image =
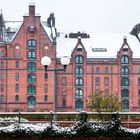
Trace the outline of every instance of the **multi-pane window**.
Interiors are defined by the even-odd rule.
[[[65,107],[66,107],[66,99],[62,99],[62,106]]]
[[[75,70],[75,75],[78,76],[82,76],[83,74],[83,68],[81,67],[77,67]]]
[[[125,89],[121,90],[121,97],[124,98],[128,98],[129,96],[129,90],[128,89]]]
[[[126,99],[122,99],[122,110],[125,111],[129,111],[129,101]]]
[[[15,98],[15,102],[18,102],[19,100],[19,95],[16,95]]]
[[[129,75],[129,69],[127,67],[123,67],[121,70],[121,75]]]
[[[77,111],[82,110],[83,110],[83,101],[81,100],[76,100],[75,103],[75,108]]]
[[[32,62],[29,62],[28,65],[28,70],[31,71],[35,71],[36,69],[36,63]]]
[[[19,81],[19,73],[16,73],[15,76],[15,80],[18,81]]]
[[[76,93],[75,97],[78,98],[83,98],[83,90],[81,89],[76,89]]]
[[[35,105],[36,103],[36,98],[33,96],[29,96],[27,99],[27,103],[30,105]]]
[[[129,79],[127,78],[122,78],[121,81],[121,86],[129,86]]]
[[[28,48],[31,49],[35,49],[36,47],[36,41],[34,39],[30,39],[29,41],[28,39]]]
[[[4,95],[1,95],[0,98],[0,103],[3,103],[4,101]]]
[[[75,83],[77,87],[78,86],[83,86],[84,84],[83,79],[81,78],[77,78]]]
[[[19,84],[16,84],[15,87],[15,92],[19,92]]]
[[[105,89],[104,91],[104,95],[107,96],[109,93],[109,89]]]
[[[5,56],[5,52],[2,50],[0,53],[0,58],[3,58]]]
[[[16,68],[19,68],[19,61],[16,61]]]
[[[48,96],[46,95],[44,95],[44,102],[47,102],[48,100]]]
[[[28,94],[36,94],[36,86],[34,85],[28,85]]]
[[[121,60],[121,64],[128,64],[129,63],[129,59],[128,56],[122,56]]]
[[[83,57],[81,55],[77,55],[79,56],[76,56],[75,60],[76,64],[83,64]]]
[[[109,84],[109,79],[110,78],[106,77],[104,79],[104,85],[108,86]]]
[[[95,80],[96,86],[99,86],[100,84],[100,77],[96,77]]]
[[[35,51],[29,51],[28,54],[28,59],[35,59],[36,58],[36,54]]]
[[[1,61],[1,66],[0,66],[3,70],[4,66],[4,63],[5,62]]]
[[[36,81],[36,75],[34,73],[30,73],[29,75],[28,73],[28,83],[30,83],[34,84]]]

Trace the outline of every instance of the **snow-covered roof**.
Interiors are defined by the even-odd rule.
[[[124,36],[125,37],[127,37],[127,40],[128,44],[133,52],[133,57],[139,57],[140,59],[140,44],[136,37],[127,33],[92,33],[91,32],[90,37],[91,38],[81,39],[83,46],[84,44],[85,49],[87,52],[87,58],[115,58],[117,57],[117,53],[120,49],[123,43]],[[71,54],[77,43],[77,39],[65,38],[65,34],[62,34],[57,40],[57,57],[67,56],[71,57]]]
[[[82,38],[81,40],[87,53],[87,58],[115,58],[117,57],[117,53],[120,49],[123,43],[124,36],[125,37],[127,37],[127,41],[133,53],[133,57],[137,58],[139,57],[140,59],[140,44],[136,37],[130,34],[126,33],[89,33],[90,37],[91,38]],[[72,52],[75,47],[77,43],[78,39],[65,38],[65,33],[60,33],[60,35],[57,39],[57,57],[59,58],[64,56],[68,56],[71,57]],[[20,21],[6,21],[5,23],[7,32],[7,36],[9,41],[13,41],[12,40],[16,33],[19,29],[22,24],[22,22]],[[46,21],[42,21],[41,23],[51,41],[51,29],[47,26],[47,22]]]

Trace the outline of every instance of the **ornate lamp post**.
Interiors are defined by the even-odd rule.
[[[57,73],[58,71],[62,71],[65,72],[66,70],[67,65],[70,63],[70,58],[66,57],[61,58],[60,61],[63,66],[62,70],[61,68],[54,67],[56,68],[50,69],[48,69],[48,65],[49,66],[51,62],[51,58],[47,56],[43,56],[45,57],[42,57],[41,62],[43,66],[44,64],[45,72],[45,76],[47,76],[47,71],[53,71],[54,73],[54,110],[53,108],[54,114],[57,110],[56,111],[57,107],[56,109],[57,105],[57,99],[56,101],[57,97],[57,92],[56,94],[57,88],[56,90],[57,85],[56,87]]]

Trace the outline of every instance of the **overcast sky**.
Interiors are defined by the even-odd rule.
[[[84,31],[88,33],[93,32],[108,32],[129,33],[134,26],[138,23],[140,23],[140,0],[0,0],[0,8],[3,12],[4,18],[7,21],[16,20],[20,20],[20,22],[23,18],[24,13],[28,13],[28,7],[29,3],[35,3],[36,9],[36,13],[39,13],[41,16],[41,20],[47,20],[48,17],[51,12],[54,12],[56,19],[56,24],[58,31],[67,32]]]

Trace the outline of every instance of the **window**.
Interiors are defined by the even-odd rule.
[[[19,50],[15,49],[14,52],[14,57],[16,58],[20,58],[21,56],[21,54]]]
[[[109,71],[108,67],[105,67],[105,73],[109,73]]]
[[[34,85],[28,85],[28,94],[36,94],[36,86]]]
[[[83,79],[81,78],[77,78],[76,80],[76,84],[75,82],[76,86],[83,86],[84,84]]]
[[[140,100],[138,100],[138,105],[140,108]]]
[[[35,26],[34,25],[30,25],[29,28],[29,32],[33,33],[35,30]]]
[[[19,73],[16,73],[15,76],[15,80],[18,81],[19,81]]]
[[[123,67],[121,70],[121,75],[129,75],[129,69],[127,67]]]
[[[106,97],[109,93],[109,89],[105,89],[104,94]]]
[[[66,107],[66,99],[62,99],[62,106],[65,107]]]
[[[140,90],[139,88],[138,95],[139,97],[140,95]]]
[[[83,90],[81,89],[76,89],[76,93],[75,97],[78,98],[83,98]]]
[[[83,68],[81,67],[77,67],[75,70],[75,75],[78,76],[82,76],[83,74]]]
[[[27,99],[27,103],[30,105],[35,105],[36,103],[36,98],[33,96],[29,96]]]
[[[0,103],[3,103],[4,101],[4,95],[1,95],[0,98]]]
[[[30,39],[29,41],[28,39],[28,48],[31,49],[35,49],[36,47],[36,41],[34,39]]]
[[[83,57],[81,55],[77,55],[79,56],[76,56],[75,60],[76,64],[83,64]]]
[[[0,80],[3,81],[4,81],[4,73],[1,73],[0,76]]]
[[[15,92],[19,92],[19,84],[16,84],[15,87]]]
[[[19,96],[17,94],[15,97],[15,102],[19,102]]]
[[[48,91],[48,85],[46,84],[44,84],[44,93],[47,93]]]
[[[19,68],[19,61],[16,61],[16,68]]]
[[[81,100],[76,100],[75,103],[75,109],[78,111],[83,110],[83,101]]]
[[[4,91],[4,84],[1,84],[0,87],[0,92],[3,93]]]
[[[33,59],[33,61],[36,57],[36,55],[35,51],[29,51],[28,54],[28,59]]]
[[[96,77],[95,82],[97,87],[98,86],[100,85],[100,77]]]
[[[36,75],[34,73],[30,73],[29,75],[28,73],[28,83],[30,83],[34,84],[36,81]]]
[[[48,96],[46,94],[44,97],[44,102],[47,102],[48,100]]]
[[[66,77],[62,77],[62,85],[66,85],[67,84],[67,80]]]
[[[129,90],[128,89],[125,89],[121,90],[121,97],[124,98],[128,98],[129,96]]]
[[[104,79],[104,85],[107,86],[109,85],[109,79],[110,78],[106,77]]]
[[[5,62],[1,61],[1,66],[2,70],[4,67],[4,63]]]
[[[140,85],[140,78],[138,78],[138,85]]]
[[[36,69],[36,63],[32,62],[29,62],[28,65],[29,66],[27,66],[29,71],[35,71]]]
[[[4,58],[5,56],[5,52],[2,50],[0,53],[0,58]]]
[[[121,81],[121,86],[129,86],[129,80],[126,78],[122,78]]]
[[[125,111],[129,111],[129,101],[125,99],[123,99],[122,102],[122,110]]]
[[[96,73],[100,73],[99,67],[96,68]]]
[[[121,64],[128,64],[129,62],[128,56],[122,56],[121,60]]]

